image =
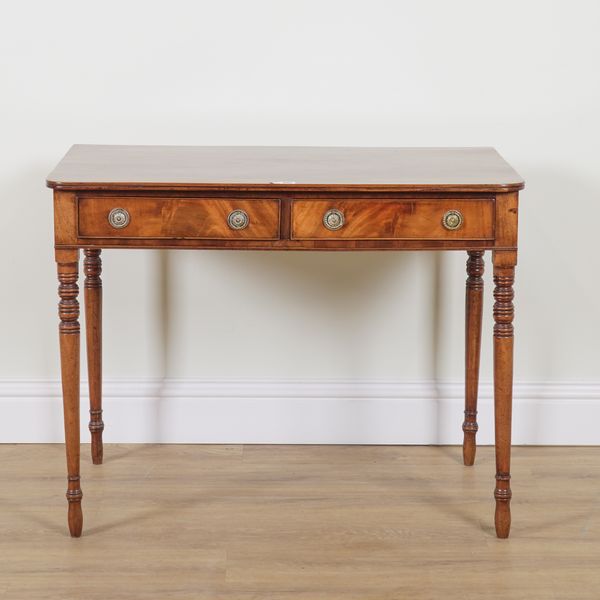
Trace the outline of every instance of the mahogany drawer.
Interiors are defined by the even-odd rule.
[[[374,239],[471,240],[485,240],[494,238],[494,200],[490,198],[478,199],[457,199],[373,200],[369,199],[329,200],[298,200],[293,202],[291,216],[291,239],[344,239],[365,240]]]
[[[255,239],[268,240],[279,239],[280,201],[275,199],[197,198],[136,197],[128,196],[83,196],[78,199],[78,234],[84,238],[152,238],[175,239]]]

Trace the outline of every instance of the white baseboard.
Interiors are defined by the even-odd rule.
[[[457,444],[462,442],[463,384],[458,383],[328,380],[324,381],[268,380],[109,380],[104,383],[105,442],[175,443],[373,444]],[[553,382],[549,383],[516,383],[514,389],[513,444],[568,445],[600,445],[600,383]],[[0,380],[0,443],[55,443],[63,440],[60,386],[57,381]],[[480,386],[478,443],[493,444],[493,408],[491,383],[484,383]],[[87,393],[82,385],[82,440],[87,442]]]

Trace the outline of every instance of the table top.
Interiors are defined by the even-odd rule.
[[[491,147],[467,148],[317,147],[278,147],[74,145],[47,178],[47,185],[52,188],[67,189],[146,190],[150,189],[201,190],[229,189],[242,190],[283,189],[287,190],[444,191],[503,192],[523,189],[524,182],[517,172]]]

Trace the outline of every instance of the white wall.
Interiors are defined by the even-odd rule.
[[[53,262],[51,196],[43,180],[71,143],[405,146],[494,145],[528,182],[521,203],[520,256],[516,287],[516,429],[519,442],[600,442],[592,422],[600,417],[600,314],[597,301],[600,255],[594,245],[600,225],[599,112],[600,5],[596,2],[433,0],[415,2],[369,1],[82,2],[59,0],[4,4],[0,24],[0,162],[1,226],[0,395],[0,441],[60,439],[55,267]],[[459,388],[432,388],[431,381],[459,382],[462,378],[464,254],[360,253],[105,252],[105,377],[109,381],[106,440],[457,442],[461,423]],[[491,286],[488,272],[482,382],[491,381]],[[491,441],[491,417],[487,408],[482,416],[482,441]],[[145,395],[137,392],[163,378],[171,380],[170,392],[154,387]],[[362,398],[350,399],[349,380],[360,381]],[[146,422],[132,434],[123,422]],[[175,422],[167,431],[158,422],[158,417]],[[262,381],[248,393],[248,379]],[[432,415],[444,428],[430,429]],[[381,423],[365,432],[360,424]],[[389,386],[381,403],[380,385]]]

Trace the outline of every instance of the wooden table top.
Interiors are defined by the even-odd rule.
[[[47,178],[47,186],[60,189],[143,190],[168,188],[174,190],[251,190],[280,189],[289,191],[322,190],[425,192],[430,191],[504,192],[522,189],[525,183],[517,172],[492,148],[368,148],[348,147],[152,146],[74,145]]]

